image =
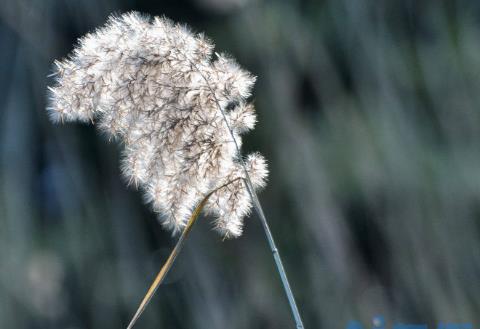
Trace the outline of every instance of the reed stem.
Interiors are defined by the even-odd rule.
[[[164,265],[162,267],[144,297],[128,326],[127,329],[131,329],[135,324],[151,300],[160,285],[164,280],[167,274],[171,268],[175,260],[182,248],[184,244],[187,237],[205,205],[212,194],[219,189],[226,185],[224,185],[207,194],[202,200],[196,207],[191,215],[187,224],[175,246]],[[226,183],[228,184],[232,182]]]
[[[198,69],[197,65],[186,56],[186,58],[202,77],[206,83],[219,110],[228,129],[237,151],[240,163],[244,172],[245,178],[244,180],[249,194],[252,200],[254,208],[260,219],[263,228],[271,251],[274,259],[277,270],[280,276],[283,287],[288,300],[293,318],[297,329],[305,329],[295,300],[294,295],[290,286],[286,272],[274,239],[269,226],[267,220],[260,202],[254,188],[244,160],[241,156],[240,148],[233,131],[229,123],[224,110],[221,106],[206,76]]]

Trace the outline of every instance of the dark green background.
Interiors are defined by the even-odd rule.
[[[364,0],[294,1],[216,0],[174,1],[92,0],[88,1],[4,0],[0,3],[0,328],[60,328],[65,329],[124,328],[148,286],[176,240],[163,231],[139,192],[127,187],[119,173],[119,146],[109,142],[91,126],[77,124],[51,125],[45,112],[47,88],[53,60],[69,54],[77,38],[103,24],[109,14],[135,10],[154,15],[166,15],[212,37],[219,51],[227,51],[258,77],[254,96],[259,116],[258,128],[247,136],[244,151],[258,150],[267,156],[271,171],[269,185],[260,195],[285,263],[307,329],[344,328],[349,320],[360,320],[370,329],[373,315],[384,314],[390,329],[392,322],[426,323],[433,329],[439,321],[472,322],[475,329],[480,323],[480,3],[476,1],[368,1]],[[224,241],[212,230],[209,220],[200,220],[172,272],[138,324],[138,328],[259,329],[293,328],[288,306],[256,215],[250,216],[241,239]]]

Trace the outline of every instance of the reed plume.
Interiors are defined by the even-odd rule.
[[[118,17],[111,17],[105,27],[83,37],[70,57],[56,63],[56,85],[50,89],[50,116],[53,121],[72,121],[97,122],[100,129],[108,135],[123,142],[122,171],[129,181],[143,190],[164,225],[175,232],[180,232],[185,225],[195,205],[213,188],[244,174],[238,159],[239,155],[230,137],[229,130],[217,108],[217,100],[227,112],[226,117],[238,143],[241,134],[253,128],[256,121],[253,105],[246,102],[256,78],[240,68],[234,60],[223,54],[217,54],[216,60],[211,61],[213,44],[202,35],[194,35],[185,27],[157,17],[151,22],[149,18],[136,13],[131,13]],[[251,209],[251,202],[243,181],[238,181],[213,194],[204,209],[215,218],[215,228],[226,237],[236,237],[242,233],[242,219]],[[247,155],[245,162],[255,188],[264,186],[267,173],[266,161],[259,153]]]
[[[145,297],[130,326],[132,327],[168,271],[191,227],[202,210],[214,218],[214,228],[226,237],[236,237],[242,234],[243,219],[254,205],[261,219],[294,314],[298,329],[303,327],[286,276],[255,191],[265,185],[268,173],[266,161],[259,153],[253,153],[243,158],[240,153],[241,141],[240,135],[252,129],[256,121],[254,107],[248,100],[256,77],[242,69],[230,56],[216,53],[212,60],[214,45],[202,34],[194,34],[188,29],[165,18],[151,18],[133,12],[117,17],[112,15],[105,26],[83,37],[69,57],[55,63],[56,84],[50,88],[49,115],[54,122],[65,121],[97,122],[97,126],[111,138],[119,140],[124,146],[121,165],[123,173],[129,182],[142,190],[165,227],[182,235],[174,251]]]

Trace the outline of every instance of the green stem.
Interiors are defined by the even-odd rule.
[[[254,188],[243,158],[239,155],[239,160],[245,176],[244,180],[246,184],[247,190],[252,200],[255,209],[260,219],[271,251],[286,295],[290,306],[291,312],[295,322],[297,329],[305,329],[295,300],[295,298],[291,288],[279,253],[262,207]],[[194,62],[189,59],[185,54],[184,56],[199,73],[205,81],[221,114],[233,141],[238,155],[241,154],[239,145],[236,139],[233,131],[229,123],[225,113],[218,100],[207,78],[197,66]]]

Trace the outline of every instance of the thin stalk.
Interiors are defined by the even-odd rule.
[[[190,63],[199,73],[205,81],[220,112],[227,127],[236,148],[237,153],[239,156],[239,160],[245,175],[245,181],[247,188],[247,190],[252,200],[254,208],[256,211],[261,222],[279,274],[282,282],[283,287],[289,303],[292,315],[294,319],[297,329],[305,329],[295,300],[295,298],[291,288],[279,253],[262,207],[254,188],[244,160],[241,156],[239,144],[236,140],[234,133],[227,119],[225,112],[221,106],[207,78],[197,66],[194,62],[189,59],[185,54],[185,57]]]
[[[162,267],[144,297],[128,326],[127,329],[131,329],[135,324],[146,308],[160,285],[164,280],[167,274],[173,265],[175,260],[182,248],[193,226],[211,195],[220,189],[239,179],[234,179],[221,186],[216,188],[208,193],[195,208],[190,217],[188,222],[174,248],[170,254],[167,260]]]
[[[247,185],[249,193],[253,201],[254,206],[262,224],[269,245],[277,268],[279,274],[283,285],[285,293],[289,302],[292,314],[294,318],[297,329],[305,329],[296,303],[295,298],[292,291],[278,250],[274,239],[265,216],[257,195],[252,187],[252,184],[250,180],[249,176],[246,176],[248,182]]]

